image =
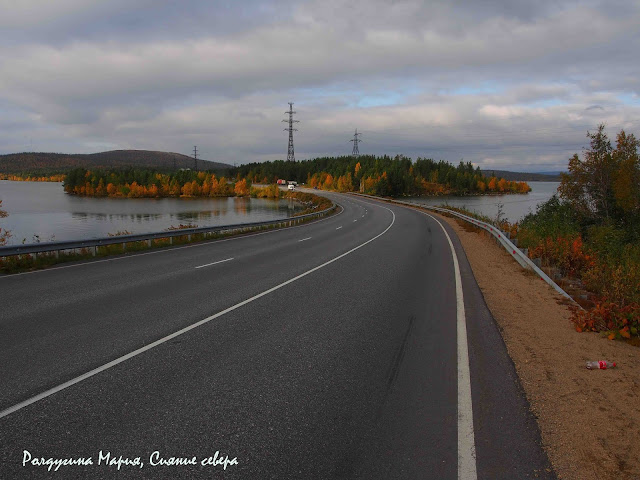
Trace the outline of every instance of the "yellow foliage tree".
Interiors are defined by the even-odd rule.
[[[348,192],[353,190],[352,181],[352,177],[350,172],[347,173],[347,174],[339,177],[337,183],[337,190],[340,192]]]

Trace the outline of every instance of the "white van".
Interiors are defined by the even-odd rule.
[[[291,184],[288,185],[288,190],[293,190],[295,189],[295,185]]]

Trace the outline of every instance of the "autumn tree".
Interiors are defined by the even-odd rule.
[[[237,196],[248,196],[250,191],[250,185],[247,184],[247,179],[243,179],[235,183],[234,192]]]
[[[618,166],[617,170],[613,176],[613,191],[617,206],[621,209],[623,213],[636,217],[640,214],[640,160],[638,154],[638,147],[640,147],[640,143],[633,134],[627,136],[623,129],[618,135],[616,148],[612,154],[614,161]]]
[[[604,125],[600,124],[596,132],[586,134],[590,141],[590,149],[584,151],[582,161],[576,153],[569,161],[568,169],[569,173],[563,173],[559,190],[560,197],[570,203],[574,209],[587,217],[599,219],[608,219],[613,215],[616,204],[613,186],[613,180],[616,170],[616,159],[613,155],[611,144],[604,130]]]
[[[350,172],[347,173],[347,174],[339,177],[337,183],[337,190],[340,192],[348,192],[353,190],[353,186],[352,177]]]
[[[7,241],[7,240],[11,235],[9,231],[0,227],[0,245],[5,245]],[[0,218],[4,218],[8,216],[8,214],[5,210],[1,209],[2,205],[2,200],[0,200]]]
[[[328,174],[325,179],[323,183],[324,183],[324,188],[328,189],[332,189],[333,187],[333,176],[330,174]]]

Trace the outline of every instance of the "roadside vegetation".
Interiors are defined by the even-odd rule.
[[[5,245],[8,239],[11,235],[10,232],[0,226],[0,246]],[[6,211],[2,209],[2,201],[0,198],[0,218],[4,218],[8,215]]]
[[[528,248],[530,258],[540,258],[544,264],[557,268],[561,274],[591,293],[584,310],[575,309],[571,318],[577,331],[604,332],[610,339],[625,338],[640,346],[640,163],[638,155],[639,140],[623,131],[617,134],[615,149],[601,124],[595,132],[587,134],[591,144],[581,158],[576,154],[569,160],[568,173],[563,174],[557,194],[516,225],[494,218],[492,223],[518,240],[518,246]]]
[[[614,149],[601,124],[597,131],[589,134],[590,148],[584,152],[582,160],[576,153],[569,161],[568,173],[563,175],[557,195],[541,206],[536,213],[525,217],[519,227],[518,237],[523,245],[529,247],[531,256],[540,257],[556,264],[565,275],[579,279],[588,291],[593,292],[594,306],[585,311],[574,311],[573,320],[578,331],[605,331],[610,338],[640,339],[640,162],[638,156],[639,140],[621,130],[617,135]]]
[[[325,197],[298,191],[287,191],[282,193],[284,194],[284,198],[292,199],[300,203],[304,206],[303,210],[295,213],[294,217],[328,209],[332,206],[332,201]]]

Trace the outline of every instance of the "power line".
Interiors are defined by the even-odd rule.
[[[292,110],[293,102],[287,102],[290,106],[290,110],[284,113],[289,115],[289,120],[282,120],[282,122],[288,122],[289,126],[283,130],[290,132],[289,133],[287,161],[291,161],[295,162],[294,148],[293,139],[293,131],[297,131],[297,129],[293,128],[293,123],[299,123],[299,120],[293,120],[293,116],[296,112]]]
[[[362,140],[358,138],[358,136],[363,134],[357,132],[357,127],[355,130],[354,138],[349,142],[353,142],[353,144],[352,157],[357,158],[359,157],[359,152],[358,143],[362,141]]]

